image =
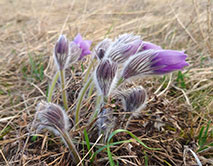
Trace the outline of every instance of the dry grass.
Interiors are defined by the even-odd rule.
[[[92,0],[72,1],[66,0],[62,1],[58,0],[46,1],[38,0],[34,1],[26,0],[0,0],[0,7],[0,86],[0,165],[67,165],[71,164],[71,159],[67,149],[59,139],[46,134],[40,134],[34,142],[29,134],[31,124],[35,111],[35,106],[40,100],[44,99],[50,78],[53,74],[52,49],[61,31],[71,39],[79,32],[87,39],[93,40],[93,46],[105,37],[113,38],[122,33],[131,32],[141,35],[143,39],[160,45],[166,49],[187,50],[189,66],[184,72],[184,79],[181,83],[177,81],[177,73],[173,74],[170,79],[163,82],[163,77],[148,78],[136,82],[149,90],[150,101],[147,107],[138,118],[132,120],[128,129],[149,146],[155,148],[161,148],[160,152],[145,149],[139,144],[135,142],[112,147],[111,151],[115,154],[114,159],[118,160],[120,165],[145,165],[145,153],[148,158],[148,165],[183,165],[186,158],[187,165],[196,164],[195,159],[188,152],[184,157],[184,144],[196,152],[198,148],[198,136],[202,125],[206,126],[209,120],[213,121],[213,3],[209,0],[190,1],[180,0],[176,1],[156,0],[107,0],[96,1]],[[70,99],[70,109],[74,109],[77,95],[82,85],[81,79],[83,74],[81,68],[76,65],[75,70],[79,72],[71,79],[68,86]],[[72,133],[82,157],[87,153],[86,148],[81,145],[83,138],[83,129]],[[197,154],[204,165],[211,165],[213,161],[213,150],[210,150]],[[101,152],[96,158],[93,165],[108,165],[107,152]],[[44,67],[44,76],[32,72],[32,65],[29,60],[29,54],[36,64],[36,68]],[[94,108],[93,102],[85,101],[83,111],[84,117],[88,118],[89,110]],[[114,141],[131,139],[128,135],[122,133],[115,136]],[[97,138],[91,130],[90,140],[94,144]],[[54,101],[60,103],[60,96],[57,91]],[[85,165],[90,165],[89,157],[85,157]],[[208,143],[212,141],[213,135],[207,138]],[[90,59],[84,61],[85,69]],[[158,129],[160,121],[164,126]],[[86,119],[82,118],[82,127]],[[209,128],[212,132],[212,123]],[[73,116],[71,111],[70,116]]]

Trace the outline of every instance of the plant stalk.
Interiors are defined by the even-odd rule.
[[[61,85],[62,93],[62,98],[64,105],[65,111],[69,110],[68,109],[67,98],[65,87],[65,72],[64,74],[65,71],[64,70],[60,70]]]
[[[96,61],[96,60],[94,57],[91,62],[92,63],[90,63],[84,78],[84,83],[86,83],[89,77],[90,71],[91,71],[93,66]]]
[[[96,84],[92,83],[89,90],[87,98],[88,98],[92,95],[95,85]]]
[[[75,147],[75,146],[72,141],[68,132],[66,131],[61,131],[59,128],[59,133],[60,131],[61,135],[66,143],[69,149],[70,150],[75,163],[76,164],[78,164],[81,160],[80,156],[78,152]],[[82,163],[81,166],[83,166]]]
[[[94,109],[92,116],[91,114],[91,117],[89,123],[91,123],[97,116],[100,109],[101,103],[103,102],[101,102],[103,97],[104,96],[101,95],[97,96],[96,101],[95,111]]]
[[[52,81],[51,86],[49,87],[48,98],[47,96],[47,101],[50,102],[52,101],[52,97],[56,83],[59,77],[59,73],[58,70],[54,77]]]
[[[90,78],[81,90],[78,98],[77,103],[75,117],[75,121],[76,129],[79,128],[79,124],[77,123],[79,123],[80,113],[81,104],[85,94],[91,83],[92,83],[93,77],[90,77]]]

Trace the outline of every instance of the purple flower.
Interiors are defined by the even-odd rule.
[[[79,34],[74,38],[74,41],[73,42],[77,44],[81,49],[82,51],[80,56],[79,59],[80,60],[85,56],[91,54],[90,47],[92,43],[91,41],[87,40],[83,40],[82,36]]]
[[[97,68],[96,67],[95,76],[94,74],[95,78],[94,79],[97,86],[102,95],[107,96],[109,95],[111,91],[114,86],[115,82],[115,78],[117,70],[117,65],[116,63],[111,61],[108,59],[103,59],[99,64]]]
[[[184,67],[190,65],[184,60],[188,57],[187,56],[184,52],[185,51],[168,50],[159,50],[158,52],[157,50],[156,56],[152,61],[153,64],[151,66],[154,70],[154,74],[165,74],[176,70],[180,70],[184,68]]]
[[[80,156],[79,156],[78,152],[75,147],[68,132],[69,129],[71,125],[69,118],[66,113],[61,107],[57,105],[52,103],[48,103],[44,101],[41,101],[38,105],[36,109],[36,112],[34,120],[33,126],[37,128],[38,131],[42,129],[47,129],[51,131],[56,135],[62,136],[61,137],[63,141],[68,147],[70,151],[74,161],[75,165],[77,165],[81,160]]]
[[[162,50],[162,48],[161,47],[150,42],[147,42],[143,41],[142,44],[142,49],[145,50],[153,49],[156,50]]]
[[[54,59],[57,66],[59,70],[61,70],[65,68],[66,68],[67,65],[69,61],[69,42],[66,37],[67,36],[61,35],[60,36],[58,40],[55,45],[54,54]]]
[[[137,53],[147,50],[153,49],[155,50],[159,50],[163,49],[161,47],[149,42],[142,41],[142,39],[138,36],[131,34],[124,34],[122,35],[121,35],[114,41],[109,49],[106,54],[107,54],[107,57],[111,59],[113,61],[119,63],[123,63],[130,57],[136,54]]]
[[[180,70],[189,65],[185,60],[187,56],[183,51],[169,50],[148,50],[139,53],[131,57],[127,62],[122,72],[122,78],[127,79],[131,77],[142,75],[150,75],[157,74],[155,75],[164,74],[177,70]]]

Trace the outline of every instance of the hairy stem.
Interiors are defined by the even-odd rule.
[[[50,88],[49,86],[48,98],[47,96],[47,101],[50,102],[52,101],[52,97],[55,86],[57,81],[59,77],[59,73],[58,70],[54,77],[52,81]]]
[[[90,78],[81,90],[79,96],[77,100],[77,104],[76,108],[75,119],[76,128],[79,128],[79,124],[77,123],[79,123],[80,111],[82,101],[87,90],[92,82],[93,78],[91,76]]]
[[[90,122],[88,123],[90,123],[97,117],[98,113],[100,110],[100,109],[102,102],[101,102],[103,97],[104,96],[101,95],[97,96],[96,100],[96,104],[95,109],[92,114],[90,120]]]
[[[94,89],[95,84],[93,83],[92,83],[89,90],[87,98],[89,98],[91,96]]]
[[[80,156],[78,152],[75,147],[75,146],[72,141],[68,132],[66,131],[61,131],[59,128],[59,132],[60,132],[62,137],[66,143],[69,149],[70,150],[75,164],[78,164],[81,160]]]
[[[92,69],[94,64],[96,61],[96,60],[94,57],[90,63],[85,76],[84,79],[84,83],[86,83],[89,77],[89,75]]]
[[[69,110],[68,109],[67,98],[65,87],[65,75],[64,70],[60,70],[61,85],[62,93],[62,98],[64,105],[65,111]]]

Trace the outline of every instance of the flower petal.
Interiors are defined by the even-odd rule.
[[[77,45],[78,44],[83,41],[83,40],[82,36],[78,33],[76,37],[75,36],[74,41]]]
[[[153,49],[158,50],[162,50],[162,48],[161,47],[150,42],[147,42],[143,41],[143,45],[142,46],[143,50]]]

